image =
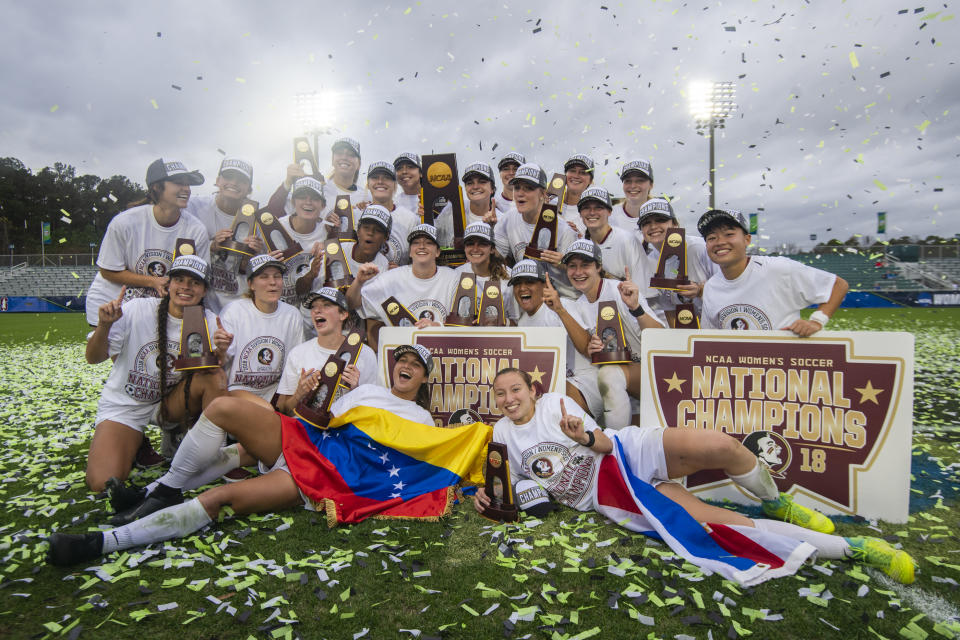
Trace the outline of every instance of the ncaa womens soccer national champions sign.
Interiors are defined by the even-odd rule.
[[[644,381],[641,406],[642,424],[720,430],[740,440],[769,468],[780,490],[795,495],[798,501],[831,514],[854,514],[896,522],[907,521],[909,500],[913,396],[913,335],[908,333],[874,332],[820,332],[810,338],[798,338],[786,332],[728,331],[648,331],[643,332]],[[720,471],[694,473],[685,480],[688,488],[699,496],[748,503],[755,499],[741,491]]]
[[[503,368],[514,367],[527,372],[544,393],[565,391],[566,344],[567,336],[563,329],[551,327],[522,328],[518,327],[473,327],[469,328],[441,327],[420,330],[410,327],[384,327],[380,329],[378,354],[381,382],[388,382],[394,363],[391,350],[402,344],[420,344],[430,350],[434,360],[434,369],[428,380],[430,391],[430,411],[437,426],[456,426],[478,422],[493,425],[502,415],[495,405],[492,384],[496,373]]]

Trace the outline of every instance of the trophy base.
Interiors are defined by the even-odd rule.
[[[467,262],[466,256],[464,250],[453,248],[445,248],[441,250],[441,254],[438,259],[438,265],[452,267],[459,267]]]
[[[700,323],[694,305],[690,303],[683,303],[677,305],[674,310],[674,317],[673,328],[682,329],[700,329]]]
[[[527,258],[537,260],[541,259],[543,250],[538,247],[532,245],[528,245],[524,251],[524,258]]]
[[[321,429],[326,429],[331,416],[328,412],[315,410],[300,402],[294,409],[294,416],[303,420],[315,427]]]
[[[184,357],[174,360],[174,371],[180,371],[197,370],[211,368],[220,368],[220,363],[218,357],[212,353],[207,355],[192,357]]]
[[[505,505],[491,501],[490,505],[482,511],[481,515],[496,522],[515,522],[519,520],[519,511],[516,505]]]
[[[237,254],[241,257],[238,262],[238,273],[245,274],[250,259],[254,254],[253,250],[248,245],[232,240],[228,240],[220,244],[218,251],[223,253],[224,255],[228,253]]]
[[[476,326],[474,321],[469,318],[465,318],[456,314],[448,314],[444,322],[444,326],[465,327],[469,327]]]
[[[600,365],[605,364],[629,364],[633,362],[630,350],[616,350],[618,351],[599,352],[592,355],[591,359],[592,363]]]
[[[357,236],[355,230],[350,232],[342,232],[338,234],[337,239],[339,242],[348,241],[357,242]]]
[[[347,288],[352,284],[353,280],[352,278],[343,278],[345,279],[331,280],[327,281],[324,286],[332,287],[338,289],[343,289]]]
[[[649,286],[653,288],[676,290],[678,286],[691,284],[689,278],[678,278],[674,279],[653,277],[649,281]]]
[[[486,319],[486,316],[482,316],[477,326],[486,327],[503,327],[507,326],[505,318],[496,318],[492,320]]]

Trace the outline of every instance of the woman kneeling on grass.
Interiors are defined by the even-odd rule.
[[[914,565],[911,556],[878,538],[835,536],[832,522],[822,514],[792,502],[786,494],[780,494],[766,468],[736,439],[718,431],[630,426],[607,434],[571,400],[553,392],[538,398],[529,374],[515,368],[501,370],[493,382],[496,405],[505,415],[494,426],[493,440],[507,445],[513,484],[524,477],[535,482],[556,501],[581,511],[593,509],[632,530],[665,540],[675,552],[707,571],[715,571],[744,585],[757,584],[771,578],[793,574],[804,562],[816,556],[832,559],[850,558],[882,570],[897,581],[907,584],[914,582]],[[704,469],[722,469],[736,484],[762,499],[763,512],[781,520],[753,519],[728,509],[707,505],[672,479]],[[482,487],[476,494],[475,506],[479,512],[491,502]]]
[[[48,562],[57,565],[67,565],[90,560],[106,553],[187,535],[211,523],[225,505],[238,515],[303,506],[313,511],[316,501],[306,496],[324,492],[325,487],[317,485],[319,474],[292,462],[289,467],[285,456],[295,455],[309,466],[309,454],[303,454],[306,436],[298,435],[302,423],[242,399],[226,397],[211,403],[181,445],[171,467],[199,474],[218,457],[225,431],[235,437],[246,451],[260,461],[262,475],[206,490],[194,499],[160,510],[116,529],[82,534],[53,533],[49,539]],[[428,349],[421,346],[401,345],[394,350],[395,363],[391,389],[371,384],[361,385],[334,402],[330,410],[331,416],[341,416],[355,407],[371,407],[389,410],[397,423],[427,425],[434,429],[432,416],[424,407],[428,400],[426,381],[434,364]],[[321,440],[337,440],[337,429],[323,430]],[[363,464],[359,452],[351,460],[355,466]],[[482,452],[483,440],[474,445],[478,457]],[[363,468],[352,472],[373,474],[373,470]],[[337,468],[344,477],[352,470]]]

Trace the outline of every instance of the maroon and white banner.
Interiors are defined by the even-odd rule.
[[[831,514],[852,514],[904,523],[908,517],[913,407],[913,335],[899,332],[821,332],[810,338],[798,338],[787,332],[647,330],[643,334],[644,377],[641,410],[642,424],[719,430],[740,439],[769,468],[780,490],[794,495],[798,501]],[[695,473],[686,479],[686,486],[698,496],[747,503],[754,498],[738,489],[721,471]]]
[[[392,349],[402,344],[420,344],[429,349],[434,359],[434,369],[428,381],[430,389],[430,410],[438,426],[468,424],[478,421],[493,425],[502,415],[495,405],[492,387],[494,377],[501,368],[515,367],[528,372],[544,392],[564,392],[566,387],[565,372],[567,336],[563,329],[540,327],[472,328],[442,327],[420,330],[410,327],[383,327],[379,334],[378,358],[381,382],[386,384],[393,366]]]

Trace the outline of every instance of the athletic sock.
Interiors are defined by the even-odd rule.
[[[131,523],[109,531],[103,533],[103,554],[187,535],[212,522],[198,498],[189,501],[163,509]]]
[[[840,536],[822,533],[808,529],[786,522],[767,519],[752,519],[758,529],[806,542],[817,548],[819,557],[825,559],[842,559],[846,557],[849,546],[846,540]]]
[[[627,380],[621,366],[612,364],[599,367],[597,376],[599,390],[603,399],[604,409],[604,422],[606,428],[620,429],[630,424],[631,418],[631,408],[630,399],[627,389]]]
[[[201,472],[190,477],[181,489],[186,491],[192,490],[212,482],[240,466],[239,446],[234,444],[220,449],[217,455],[217,460]],[[145,487],[145,496],[149,496],[161,483],[157,480],[152,482]]]
[[[740,486],[748,490],[763,501],[778,500],[780,493],[766,466],[763,465],[757,460],[753,469],[742,475],[727,474],[728,477]]]
[[[170,470],[157,481],[170,487],[182,489],[190,482],[192,476],[204,472],[217,461],[217,455],[225,441],[226,435],[225,431],[216,425],[203,414],[183,438],[171,463]]]

